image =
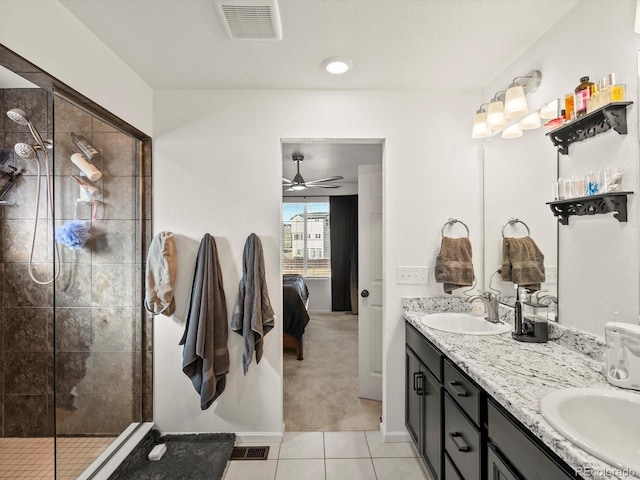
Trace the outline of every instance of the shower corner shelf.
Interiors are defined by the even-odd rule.
[[[614,192],[584,197],[573,198],[571,199],[547,202],[555,216],[558,217],[558,222],[563,225],[568,225],[570,216],[579,216],[599,214],[605,214],[611,212],[615,212],[613,216],[620,222],[627,222],[627,195],[634,193],[628,190],[623,192]]]
[[[573,143],[581,141],[607,131],[613,129],[620,134],[627,134],[627,129],[626,108],[634,102],[629,101],[623,102],[612,102],[562,126],[546,134],[558,149],[559,153],[565,155],[569,154],[569,146]]]

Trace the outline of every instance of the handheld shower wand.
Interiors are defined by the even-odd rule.
[[[34,223],[31,246],[28,263],[28,272],[31,279],[36,283],[42,285],[47,285],[52,283],[58,276],[60,272],[61,262],[57,244],[54,239],[54,257],[55,261],[54,272],[54,276],[48,280],[40,280],[36,278],[33,272],[32,264],[37,233],[39,210],[41,184],[40,180],[41,174],[41,163],[36,150],[40,150],[44,153],[47,197],[47,212],[49,217],[53,220],[53,201],[51,181],[51,176],[49,168],[49,158],[47,150],[53,147],[51,141],[44,141],[33,124],[29,119],[24,111],[15,107],[7,112],[7,116],[13,121],[21,125],[27,125],[36,142],[35,146],[25,143],[17,143],[14,147],[15,153],[21,158],[28,161],[36,161],[37,173],[36,191],[34,213]]]

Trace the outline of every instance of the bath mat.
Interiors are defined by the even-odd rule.
[[[141,442],[109,480],[221,480],[235,443],[235,435],[227,433],[189,435],[170,435],[160,436],[156,430],[151,435]],[[167,451],[159,461],[149,461],[147,455],[155,445],[163,442],[167,447]]]

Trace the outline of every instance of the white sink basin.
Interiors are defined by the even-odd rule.
[[[620,469],[628,469],[640,474],[640,394],[612,389],[580,388],[569,388],[552,392],[540,400],[541,413],[547,422],[565,438],[603,461]]]
[[[513,329],[510,325],[503,323],[494,324],[481,317],[473,316],[466,313],[434,313],[425,315],[420,318],[421,323],[426,326],[440,331],[472,335],[495,335],[509,332]]]

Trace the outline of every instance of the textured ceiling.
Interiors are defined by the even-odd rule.
[[[488,84],[566,13],[579,0],[279,0],[284,40],[266,42],[231,40],[225,35],[211,0],[60,0],[65,6],[153,88],[261,88],[304,89],[431,89],[478,90]],[[331,76],[322,70],[321,61],[330,56],[349,56],[354,62],[354,69],[343,76]]]

